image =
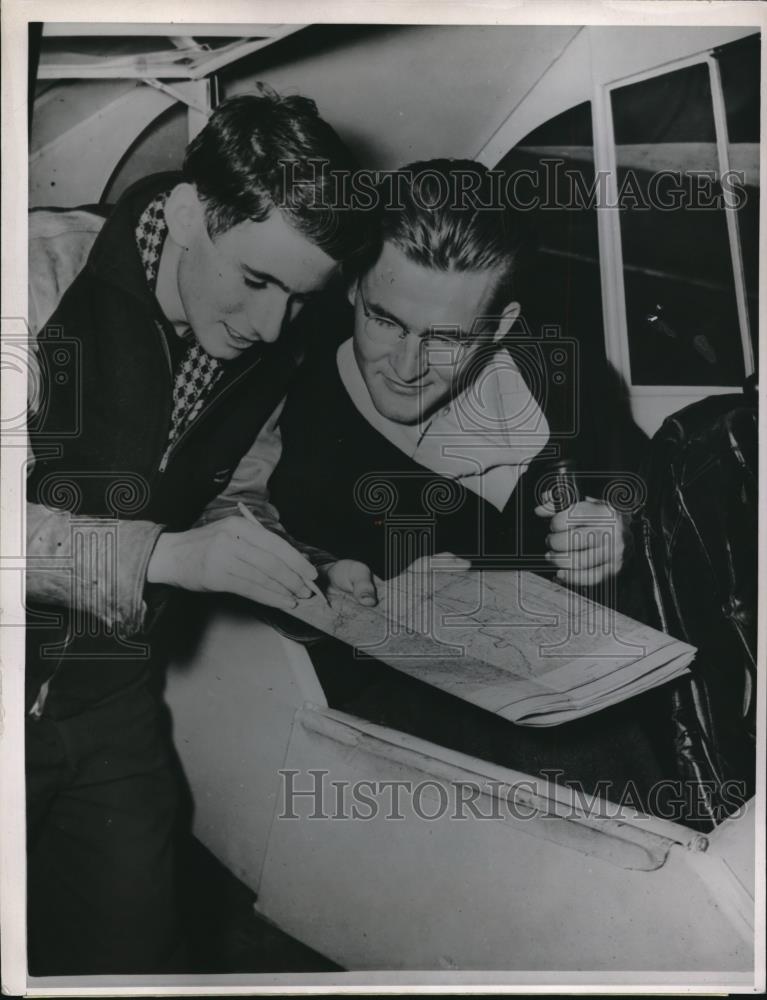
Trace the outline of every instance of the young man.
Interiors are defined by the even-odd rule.
[[[308,585],[318,572],[289,542],[263,526],[276,520],[263,495],[264,470],[249,464],[251,503],[262,525],[229,513],[212,523],[197,523],[257,437],[258,455],[278,447],[271,416],[296,368],[301,350],[287,329],[299,311],[361,243],[360,221],[350,212],[317,211],[332,171],[352,169],[352,157],[310,100],[263,91],[223,103],[187,150],[182,173],[153,176],[131,187],[104,223],[83,266],[38,335],[42,392],[29,422],[33,460],[28,482],[27,781],[29,955],[32,974],[147,973],[182,967],[174,916],[173,833],[177,792],[156,698],[149,689],[150,666],[158,641],[150,629],[173,589],[230,592],[284,610],[313,595]],[[32,226],[31,313],[58,295],[83,223],[98,228],[93,216],[48,214]],[[360,567],[341,562],[325,569],[333,584],[349,589]]]
[[[434,161],[405,167],[384,190],[395,190],[398,197],[380,211],[380,241],[350,287],[351,316],[342,319],[334,350],[329,337],[291,389],[280,422],[284,454],[269,483],[271,497],[292,536],[363,561],[384,579],[396,576],[417,559],[448,552],[498,568],[505,563],[550,570],[568,585],[592,588],[614,577],[622,567],[625,549],[623,517],[602,501],[584,500],[555,515],[545,501],[544,463],[557,457],[556,421],[531,391],[536,373],[519,350],[517,363],[503,345],[516,345],[510,332],[520,314],[520,219],[504,208],[477,210],[467,194],[458,204],[449,194],[471,192],[480,204],[491,204],[492,188],[488,170],[471,161]],[[361,662],[339,643],[322,640],[308,647],[331,705],[530,773],[551,769],[593,788],[600,779],[646,786],[657,776],[653,753],[632,716],[632,705],[542,732],[515,726],[371,659]]]

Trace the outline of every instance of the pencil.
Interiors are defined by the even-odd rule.
[[[257,525],[263,528],[263,526],[250,509],[245,506],[241,501],[237,501],[237,508],[240,514],[246,519],[252,523]],[[313,593],[320,597],[329,608],[331,607],[328,598],[314,581],[303,579],[307,586]]]

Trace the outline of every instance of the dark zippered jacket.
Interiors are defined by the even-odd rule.
[[[173,375],[168,344],[174,335],[147,283],[133,234],[140,214],[152,198],[182,181],[179,174],[161,174],[142,180],[127,191],[100,230],[85,263],[36,337],[39,405],[27,424],[35,463],[28,478],[27,687],[29,708],[45,683],[46,713],[64,716],[111,695],[146,670],[152,652],[146,633],[152,607],[152,588],[145,586],[146,568],[159,532],[191,528],[214,498],[224,490],[238,464],[278,406],[301,356],[297,344],[285,335],[274,345],[256,345],[231,363],[200,414],[177,439],[164,472],[159,472],[171,417]],[[55,231],[44,248],[48,260],[56,260]]]

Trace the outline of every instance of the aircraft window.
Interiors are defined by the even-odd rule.
[[[725,212],[717,203],[721,197],[714,116],[708,65],[701,63],[612,90],[612,100],[625,291],[632,383],[648,385],[724,385],[741,383],[744,373],[735,288]],[[674,176],[682,178],[679,198],[689,198],[688,191],[709,207],[685,208],[673,202]],[[656,181],[662,171],[668,171],[666,183]],[[657,204],[662,199],[670,206],[665,209]]]
[[[498,163],[496,169],[507,174],[506,192],[511,202],[522,210],[535,236],[537,251],[533,265],[519,282],[523,317],[533,335],[555,336],[561,340],[568,360],[563,365],[552,365],[548,349],[539,355],[534,342],[528,353],[538,361],[538,379],[545,384],[547,416],[553,431],[565,434],[583,417],[579,400],[573,398],[574,386],[572,375],[577,366],[582,373],[599,371],[605,358],[595,185],[595,173],[591,103],[586,101],[554,117],[532,131]],[[531,359],[519,357],[520,346],[515,342],[512,351],[519,363]],[[558,346],[557,356],[564,356]]]
[[[614,89],[611,95],[613,116],[628,335],[632,382],[636,385],[738,385],[744,378],[744,361],[729,235],[719,176],[716,127],[708,63],[703,62]]]

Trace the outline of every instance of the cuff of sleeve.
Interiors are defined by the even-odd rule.
[[[294,545],[309,562],[319,571],[327,570],[334,564],[339,561],[339,557],[331,554],[321,549],[298,542],[293,541]]]
[[[144,630],[147,611],[144,595],[148,563],[163,526],[147,521],[130,521],[75,515],[28,504],[27,521],[27,597],[43,603],[73,608],[95,617],[127,636]]]
[[[119,526],[117,588],[115,615],[117,625],[125,635],[132,635],[146,629],[148,607],[146,582],[148,565],[160,534],[165,530],[165,526],[143,521],[121,521]],[[167,600],[168,591],[163,587],[161,592],[151,594],[152,620],[159,614],[159,606]]]

